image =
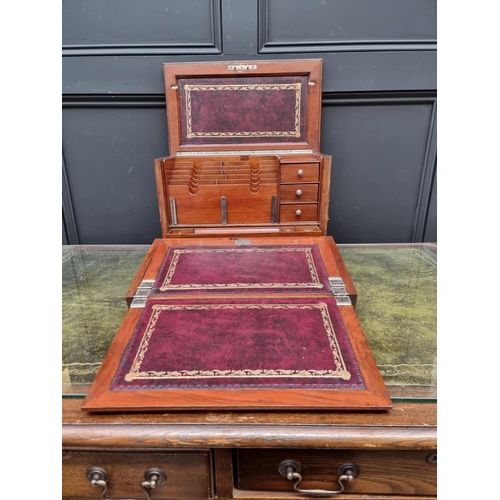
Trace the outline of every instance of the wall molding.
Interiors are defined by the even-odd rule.
[[[427,104],[432,106],[421,173],[420,183],[412,229],[411,242],[423,242],[431,200],[433,181],[437,167],[437,91],[420,91],[418,92],[380,92],[324,93],[322,99],[322,106],[387,105],[396,105],[411,104],[416,105]]]
[[[64,226],[66,233],[67,243],[71,245],[76,245],[80,242],[71,194],[65,161],[63,152],[62,159],[62,210]]]
[[[62,99],[62,108],[116,108],[161,108],[166,109],[166,102],[164,94],[63,94]]]
[[[116,45],[87,45],[83,46],[67,45],[62,47],[62,57],[107,56],[148,56],[171,55],[221,55],[220,39],[219,43],[179,44],[146,44],[130,45],[126,44]]]
[[[434,100],[429,127],[425,155],[423,164],[421,181],[414,221],[412,236],[412,242],[420,242],[424,241],[424,237],[429,210],[432,192],[433,181],[437,167],[437,104]]]
[[[177,56],[182,55],[222,55],[222,25],[221,4],[221,0],[211,0],[211,5],[210,14],[211,42],[189,43],[179,43],[143,44],[96,44],[74,45],[62,45],[62,57],[68,57],[101,56],[144,56],[173,55]]]
[[[357,92],[324,92],[322,95],[322,105],[333,105],[337,106],[344,105],[353,106],[351,105],[383,104],[411,104],[422,103],[435,104],[437,97],[437,92],[434,90],[422,91],[388,91],[382,92],[378,91],[370,92],[365,91]]]
[[[345,105],[390,104],[402,104],[427,103],[432,104],[436,101],[437,95],[436,91],[383,92],[382,92],[324,92],[322,95],[322,106],[336,105],[335,106]],[[165,108],[166,102],[164,94],[62,94],[62,108],[83,107],[152,107]]]
[[[361,52],[384,51],[437,51],[437,39],[381,39],[373,40],[367,39],[336,40],[293,41],[273,42],[269,41],[269,13],[268,0],[258,0],[258,54],[307,53],[330,52]]]

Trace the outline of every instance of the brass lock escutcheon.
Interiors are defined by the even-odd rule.
[[[144,474],[144,480],[140,485],[140,487],[145,494],[147,500],[151,500],[151,492],[148,490],[152,490],[159,486],[163,485],[167,479],[166,475],[160,468],[148,468]],[[128,500],[126,499],[111,499],[106,496],[106,494],[108,487],[109,475],[105,469],[98,467],[90,467],[87,471],[86,475],[93,487],[102,487],[101,498],[104,500]]]
[[[341,488],[337,490],[307,489],[302,489],[298,487],[299,483],[302,481],[301,470],[301,466],[299,462],[292,460],[285,460],[280,463],[278,469],[280,474],[289,480],[294,481],[293,488],[299,493],[316,497],[323,497],[340,494],[345,490],[344,482],[353,482],[355,478],[359,475],[359,469],[354,463],[348,462],[342,464],[337,468],[338,482]]]

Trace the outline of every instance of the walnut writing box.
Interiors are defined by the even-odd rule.
[[[355,312],[356,291],[332,237],[327,235],[331,166],[331,157],[320,152],[321,96],[322,63],[319,59],[302,60],[164,64],[170,156],[154,160],[162,237],[154,241],[126,297],[129,309],[82,407],[86,411],[210,410],[267,409],[389,410],[392,404]]]

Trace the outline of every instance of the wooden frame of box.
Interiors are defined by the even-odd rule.
[[[171,64],[164,65],[170,156],[154,160],[162,237],[154,241],[128,292],[127,301],[130,307],[81,409],[89,411],[132,411],[204,409],[287,409],[389,410],[392,404],[354,309],[357,294],[333,239],[326,235],[330,191],[331,157],[319,151],[321,112],[321,59]],[[219,342],[221,351],[233,352],[236,344],[243,364],[238,366],[238,356],[218,357],[218,349],[213,349],[212,338]],[[160,287],[160,273],[168,274],[170,286]],[[191,317],[205,322],[204,328],[197,328]],[[294,355],[284,357],[284,344]],[[194,353],[196,344],[207,356]],[[220,337],[221,329],[227,328],[227,335]],[[298,356],[301,348],[310,356]],[[260,262],[270,267],[263,273]],[[174,343],[184,334],[184,342]],[[173,345],[174,354],[165,346]]]

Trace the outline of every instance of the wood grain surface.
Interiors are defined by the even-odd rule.
[[[102,447],[120,448],[205,447],[280,447],[378,449],[399,449],[403,450],[434,449],[437,444],[437,405],[424,403],[395,403],[391,412],[369,412],[365,413],[347,412],[214,412],[208,411],[128,413],[89,413],[81,411],[82,399],[63,399],[63,447],[75,449],[90,449]]]
[[[243,150],[304,149],[309,148],[319,152],[321,117],[322,73],[322,59],[313,59],[297,60],[291,59],[289,60],[263,61],[234,61],[195,63],[164,64],[165,95],[166,95],[168,127],[168,141],[171,156],[180,151],[200,151],[200,145],[188,145],[182,144],[182,136],[180,128],[180,102],[178,89],[179,79],[200,77],[204,78],[231,77],[240,75],[245,77],[299,75],[307,75],[309,81],[314,83],[308,87],[307,98],[307,112],[308,120],[307,124],[306,141],[300,142],[251,143],[251,139],[243,145],[239,143],[238,148]],[[204,145],[204,150],[215,151],[221,151],[234,149],[234,145],[220,144],[215,143]],[[235,65],[256,65],[257,67],[248,71],[237,71],[227,68]]]
[[[209,498],[211,489],[209,455],[208,451],[190,452],[179,451],[171,452],[106,452],[64,451],[62,458],[62,490],[63,498],[100,498],[102,487],[92,487],[86,475],[87,470],[92,467],[104,468],[109,475],[107,498],[145,498],[140,486],[145,479],[144,474],[146,470],[153,467],[161,469],[167,476],[167,482],[153,490],[153,499],[164,499],[177,498],[182,499]]]
[[[249,490],[284,491],[293,492],[293,483],[279,473],[278,467],[282,460],[294,460],[300,464],[302,479],[299,488],[338,490],[337,469],[343,463],[354,463],[359,468],[360,474],[352,483],[345,485],[346,493],[395,494],[417,494],[436,495],[436,466],[426,460],[431,453],[427,451],[408,450],[404,452],[399,451],[359,450],[296,450],[292,449],[282,450],[236,450],[236,488]]]

